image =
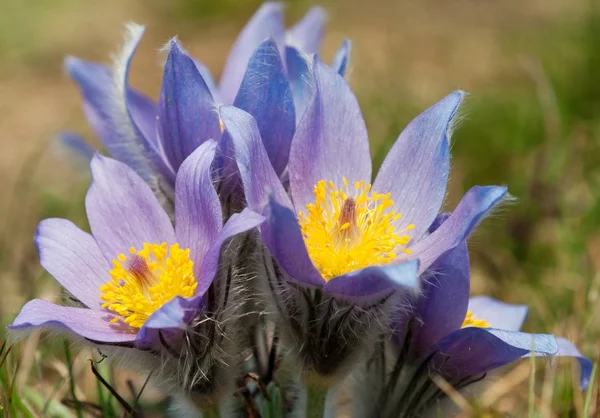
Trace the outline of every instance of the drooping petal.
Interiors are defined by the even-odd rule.
[[[567,339],[558,337],[560,338],[556,338],[558,346],[558,352],[555,356],[568,357],[572,357],[577,359],[580,365],[580,386],[582,390],[587,390],[590,382],[593,366],[591,361],[580,353],[576,346]]]
[[[219,234],[223,221],[221,207],[218,195],[213,184],[211,173],[211,166],[215,156],[216,144],[215,140],[209,140],[203,144],[190,155],[181,166],[177,175],[175,194],[175,221],[177,241],[182,248],[189,248],[194,267],[194,276],[199,277],[202,261],[209,247]]]
[[[418,260],[413,260],[398,264],[368,267],[360,270],[354,271],[332,279],[325,285],[324,289],[326,293],[360,303],[373,303],[378,299],[386,296],[395,291],[402,290],[416,291],[419,286],[418,273]]]
[[[86,210],[92,233],[107,260],[111,260],[121,253],[126,253],[130,247],[141,249],[144,243],[164,243],[171,244],[175,242],[175,234],[169,218],[150,188],[133,170],[123,163],[96,154],[91,164],[92,183],[86,196]]]
[[[469,376],[476,376],[519,359],[532,353],[537,356],[551,356],[557,354],[559,348],[554,336],[545,334],[533,334],[489,328],[467,327],[456,331],[442,339],[434,348],[437,352],[431,360],[431,365],[454,380]]]
[[[211,244],[202,261],[201,270],[198,276],[198,287],[195,294],[201,295],[204,294],[212,282],[216,275],[219,263],[219,258],[223,244],[230,238],[234,236],[252,229],[264,222],[265,218],[245,207],[241,213],[236,213],[231,216],[219,232],[216,238]]]
[[[157,310],[150,316],[139,330],[136,340],[136,344],[140,347],[145,348],[156,346],[159,344],[160,340],[159,332],[163,334],[163,338],[173,337],[177,338],[177,334],[185,329],[190,320],[204,307],[204,299],[200,296],[187,299],[177,296]]]
[[[122,137],[125,150],[132,155],[134,165],[129,165],[133,168],[148,182],[152,184],[155,180],[156,174],[153,170],[153,162],[159,162],[156,168],[164,172],[168,171],[162,162],[160,156],[156,156],[157,150],[156,146],[157,140],[151,119],[152,114],[156,115],[155,105],[146,97],[129,89],[129,70],[134,55],[145,30],[144,26],[129,22],[125,27],[125,42],[120,52],[116,54],[113,69],[113,83],[114,89],[112,93],[115,107],[113,115],[114,122],[117,126]],[[134,142],[138,145],[134,151]],[[141,147],[142,155],[138,154]]]
[[[309,257],[295,213],[289,208],[278,203],[275,199],[271,199],[268,209],[265,222],[260,228],[263,239],[267,247],[282,269],[295,280],[303,284],[311,286],[322,286],[326,283]],[[331,290],[333,293],[342,291],[346,288],[334,284]],[[361,291],[354,283],[355,292]],[[352,284],[346,291],[352,292]]]
[[[222,73],[219,88],[221,95],[224,104],[232,104],[236,96],[240,86],[250,58],[257,47],[262,41],[270,37],[274,39],[277,44],[282,49],[285,36],[285,29],[283,23],[283,12],[281,3],[267,2],[260,7],[241,32],[231,50]]]
[[[96,151],[86,142],[84,138],[77,134],[70,132],[61,132],[55,136],[56,148],[57,153],[63,154],[68,153],[68,157],[73,157],[80,163],[88,167],[90,162]]]
[[[416,303],[415,312],[415,319],[412,324],[412,334],[411,338],[412,350],[416,355],[423,354],[438,341],[461,327],[465,318],[469,301],[470,283],[470,277],[469,256],[466,242],[464,241],[453,249],[444,254],[433,263],[426,274],[421,279],[422,292]],[[434,224],[441,223],[448,215],[439,215]]]
[[[521,328],[527,316],[528,308],[524,305],[514,305],[505,303],[486,296],[476,296],[469,299],[469,310],[474,314],[476,318],[484,320],[489,323],[491,327],[511,331],[519,331]]]
[[[312,57],[295,48],[290,46],[286,46],[285,53],[286,64],[288,79],[292,90],[295,108],[296,122],[300,120],[304,114],[306,107],[307,107],[314,92],[314,80],[312,72]]]
[[[111,268],[93,237],[80,229],[68,220],[55,218],[43,220],[38,226],[34,240],[39,253],[40,263],[54,278],[74,296],[87,306],[93,309],[99,309],[101,304],[99,287],[111,279],[108,273]]]
[[[198,71],[192,58],[181,48],[176,39],[172,39],[169,44],[170,48],[164,72],[159,102],[160,133],[165,152],[174,170],[177,171],[182,163],[196,148],[209,139],[219,140],[220,136],[220,129],[218,116],[215,110],[215,103],[208,87]]]
[[[153,149],[158,149],[161,145],[159,144],[157,132],[157,120],[158,112],[157,105],[148,97],[132,89],[129,89],[127,99],[128,108],[132,119],[134,123],[138,128],[142,136]]]
[[[373,184],[373,190],[379,193],[390,193],[395,204],[394,209],[402,215],[397,225],[401,231],[410,224],[416,225],[411,233],[414,240],[418,240],[427,230],[439,212],[445,197],[450,165],[449,132],[455,114],[464,97],[464,93],[457,90],[415,118],[402,132],[386,157]]]
[[[305,53],[314,54],[318,52],[324,35],[324,26],[327,18],[325,10],[322,7],[316,6],[310,9],[301,20],[294,25],[288,32],[288,39],[286,43],[290,44],[305,52]]]
[[[471,231],[488,212],[505,197],[507,191],[506,187],[494,186],[475,186],[468,191],[446,221],[434,232],[410,247],[412,251],[411,258],[419,258],[421,263],[419,272],[423,272],[444,253],[454,248],[465,240]]]
[[[122,111],[122,105],[115,87],[112,73],[108,67],[78,59],[74,57],[66,57],[65,62],[65,67],[68,74],[78,85],[84,99],[84,111],[89,124],[94,130],[103,144],[114,157],[129,165],[147,180],[152,177],[149,163],[144,156],[143,149],[135,133],[133,124],[126,110]]]
[[[59,306],[41,299],[34,299],[26,304],[9,328],[14,331],[40,328],[48,330],[65,330],[94,341],[110,343],[129,342],[136,340],[136,332],[128,326],[109,323],[114,315],[101,310],[67,307]]]
[[[280,181],[271,164],[262,141],[256,122],[251,115],[232,106],[220,106],[219,113],[229,137],[244,189],[247,206],[257,213],[262,214],[269,201],[271,194],[281,204],[291,207],[291,203]]]
[[[288,162],[290,147],[295,128],[295,117],[292,93],[278,49],[277,45],[273,39],[269,38],[261,43],[250,59],[247,69],[234,102],[234,106],[251,114],[255,119],[266,150],[270,160],[278,176],[282,173]]]
[[[332,68],[336,71],[342,76],[345,76],[349,63],[350,59],[351,49],[351,40],[345,39],[341,47],[337,51],[334,57],[334,59],[332,64]]]
[[[297,210],[314,201],[314,187],[320,180],[331,181],[340,186],[345,176],[350,184],[360,181],[371,182],[371,159],[369,151],[369,143],[365,124],[357,100],[344,79],[332,69],[322,63],[315,57],[313,66],[315,82],[315,93],[298,125],[293,139],[290,153],[289,168],[290,185],[294,204]]]

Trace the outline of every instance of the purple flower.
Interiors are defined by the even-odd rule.
[[[395,337],[392,344],[397,358],[396,363],[375,404],[381,406],[377,416],[388,417],[415,416],[431,405],[434,400],[444,395],[430,378],[434,375],[440,375],[456,388],[460,389],[485,377],[487,372],[527,356],[570,356],[578,358],[581,368],[581,388],[586,389],[589,383],[592,365],[569,341],[546,334],[531,334],[519,332],[527,314],[527,307],[522,305],[510,305],[485,296],[470,297],[469,255],[465,241],[436,260],[423,282],[422,293],[415,304],[414,313],[403,312],[397,320]],[[441,229],[450,218],[446,215],[440,215],[432,227],[432,231]]]
[[[148,185],[129,167],[117,161],[97,155],[91,161],[92,183],[86,197],[86,208],[92,236],[65,219],[46,219],[39,224],[35,239],[42,266],[80,303],[81,307],[67,307],[36,299],[25,305],[11,326],[11,330],[29,330],[37,328],[66,331],[96,343],[121,344],[147,349],[161,348],[165,339],[175,346],[181,339],[182,334],[188,332],[206,303],[205,294],[216,276],[222,244],[231,237],[255,227],[263,221],[262,217],[248,210],[232,216],[223,226],[221,206],[211,178],[211,167],[217,143],[208,140],[184,161],[176,177],[175,196],[175,227]]]
[[[426,271],[441,255],[460,244],[481,218],[506,195],[506,187],[475,187],[468,192],[444,225],[432,234],[425,234],[439,212],[444,199],[449,171],[449,129],[456,111],[464,95],[460,92],[453,93],[420,115],[403,131],[384,162],[371,188],[371,163],[367,133],[357,102],[343,78],[315,58],[316,92],[297,128],[291,147],[288,169],[290,185],[289,197],[269,162],[256,124],[250,115],[232,107],[221,106],[220,114],[233,145],[244,189],[248,207],[267,216],[267,221],[260,228],[264,242],[282,269],[296,285],[323,289],[326,293],[354,299],[371,300],[399,286],[414,286],[416,282],[416,259],[420,260],[419,273]]]
[[[449,169],[449,132],[453,118],[464,94],[456,91],[420,115],[408,125],[392,148],[372,186],[369,144],[366,129],[357,101],[343,78],[316,58],[313,65],[315,84],[314,93],[302,118],[299,122],[292,142],[287,170],[289,178],[289,194],[270,163],[257,124],[250,115],[233,107],[221,106],[220,115],[234,152],[248,207],[266,216],[267,221],[258,228],[269,254],[258,255],[265,266],[266,286],[283,333],[290,331],[285,339],[305,367],[328,377],[353,359],[352,354],[379,331],[379,325],[387,326],[390,306],[406,295],[405,289],[417,287],[419,275],[426,271],[440,256],[460,244],[482,217],[506,195],[506,187],[475,187],[468,192],[443,227],[431,234],[425,234],[440,210],[445,195]]]
[[[167,45],[168,53],[158,105],[143,94],[129,87],[128,78],[130,63],[145,28],[134,24],[128,25],[126,41],[112,68],[70,57],[65,60],[66,71],[78,85],[84,98],[84,111],[89,123],[112,156],[130,166],[159,194],[171,199],[176,174],[181,164],[190,153],[208,139],[220,140],[221,125],[215,109],[219,103],[233,104],[256,117],[270,160],[280,175],[285,167],[298,113],[310,91],[310,66],[306,64],[308,54],[315,53],[321,42],[325,17],[323,9],[316,7],[311,9],[303,19],[287,32],[283,26],[282,4],[266,2],[256,13],[241,32],[228,57],[218,88],[206,67],[186,53],[174,38]],[[337,54],[334,66],[343,73],[347,65],[350,44],[346,42]],[[81,149],[72,136],[64,144]],[[226,155],[216,160],[218,166],[228,159]]]

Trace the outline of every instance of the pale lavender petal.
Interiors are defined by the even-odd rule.
[[[340,188],[344,177],[352,184],[358,181],[371,182],[371,159],[369,151],[369,142],[365,124],[357,100],[344,79],[332,69],[322,63],[315,57],[313,66],[316,86],[315,93],[298,126],[292,143],[288,168],[293,201],[296,209],[304,208],[306,204],[314,202],[314,186],[321,180],[332,181]]]
[[[351,49],[351,40],[346,39],[336,53],[332,64],[332,68],[342,76],[345,76],[349,63],[350,59]]]
[[[188,157],[181,166],[177,175],[175,194],[175,221],[177,241],[182,248],[189,248],[194,266],[194,275],[199,278],[202,261],[211,244],[217,237],[222,226],[223,220],[220,200],[213,184],[211,173],[211,167],[215,156],[216,144],[215,140],[209,140],[203,144]]]
[[[434,262],[426,273],[421,276],[422,290],[421,295],[417,300],[415,310],[415,319],[412,324],[412,335],[411,339],[412,349],[417,355],[423,354],[438,341],[461,327],[465,318],[469,301],[470,283],[470,277],[469,256],[466,242],[462,241],[458,246],[444,254]],[[441,215],[438,219],[447,217],[447,215]]]
[[[556,354],[559,349],[554,336],[545,334],[532,334],[488,328],[468,327],[456,331],[443,339],[436,345],[437,354],[433,356],[430,364],[445,375],[451,377],[453,381],[469,376],[477,376],[488,371],[520,359],[525,356],[533,354],[537,356],[551,356]]]
[[[240,33],[228,56],[221,78],[219,88],[221,95],[224,104],[232,104],[236,96],[251,56],[260,43],[271,36],[282,49],[286,32],[283,23],[283,12],[281,3],[265,2],[258,10]]]
[[[314,93],[314,79],[312,71],[312,57],[291,46],[287,46],[285,50],[286,67],[289,82],[292,90],[295,108],[296,119],[297,123],[302,117]]]
[[[78,85],[84,99],[83,108],[88,122],[103,144],[114,157],[134,168],[147,179],[151,176],[150,167],[144,159],[142,148],[135,134],[130,136],[133,125],[126,111],[121,109],[121,103],[117,101],[112,72],[108,67],[78,59],[74,57],[66,57],[65,62],[65,67],[68,74]]]
[[[39,253],[40,263],[54,278],[74,296],[87,306],[93,309],[99,309],[101,304],[99,287],[110,280],[109,271],[112,267],[105,258],[93,237],[80,229],[67,219],[44,219],[38,226],[34,240]]]
[[[464,97],[464,93],[457,90],[415,118],[402,132],[386,157],[373,184],[373,190],[380,194],[391,193],[391,198],[395,202],[394,209],[403,215],[397,223],[400,230],[411,224],[416,225],[411,232],[414,240],[418,240],[427,230],[439,212],[445,197],[450,166],[449,133],[457,109]]]
[[[163,164],[155,153],[157,140],[155,136],[155,132],[152,128],[152,121],[148,121],[148,111],[155,114],[154,104],[150,100],[138,93],[129,90],[129,71],[132,60],[143,35],[145,28],[134,23],[130,23],[125,26],[125,42],[121,50],[115,57],[114,70],[112,88],[109,93],[113,101],[112,120],[119,132],[121,148],[130,156],[131,163],[127,162],[141,176],[149,183],[155,182],[156,176],[153,165],[153,161],[159,161],[158,169],[164,170]]]
[[[91,163],[92,183],[86,197],[86,209],[92,233],[107,260],[113,260],[119,253],[127,253],[130,246],[140,250],[145,242],[158,244],[164,242],[171,244],[175,242],[175,235],[169,217],[162,207],[150,188],[133,170],[124,164],[112,159],[96,155]]]
[[[162,86],[159,100],[160,132],[165,152],[174,170],[177,171],[182,163],[196,148],[209,139],[219,140],[221,134],[218,116],[215,110],[215,103],[209,89],[199,73],[193,60],[186,52],[182,50],[176,39],[172,39],[169,44],[170,48],[163,76]]]
[[[444,253],[454,248],[465,240],[471,231],[488,212],[505,197],[507,191],[506,187],[494,186],[475,186],[468,191],[456,208],[442,225],[434,232],[410,247],[412,254],[410,258],[419,258],[421,263],[420,272],[424,271]]]
[[[232,106],[220,106],[219,112],[226,131],[229,136],[244,189],[247,206],[257,213],[262,214],[272,194],[280,204],[291,207],[291,203],[280,181],[271,164],[262,141],[256,122],[252,116],[245,112]]]
[[[100,310],[59,306],[41,299],[34,299],[26,304],[10,326],[10,330],[24,330],[41,328],[47,330],[64,330],[69,331],[87,339],[99,342],[112,343],[131,342],[136,340],[136,330],[130,327],[119,324],[111,324],[110,319],[115,318],[113,314]]]
[[[402,290],[416,291],[419,286],[418,273],[418,260],[413,260],[393,265],[374,266],[351,272],[331,279],[324,287],[325,292],[334,296],[360,303],[373,303],[395,291]]]
[[[278,49],[277,45],[273,39],[269,38],[261,43],[249,61],[248,67],[235,100],[234,106],[247,112],[255,118],[266,150],[273,167],[278,176],[284,171],[288,161],[291,142],[295,128],[295,114],[292,93]]]
[[[312,262],[308,254],[302,234],[295,214],[291,209],[280,204],[271,198],[267,213],[265,214],[266,220],[260,229],[264,241],[269,250],[280,266],[291,278],[305,285],[321,287],[326,283]],[[331,292],[340,291],[338,286],[334,284]]]
[[[524,305],[514,305],[505,303],[486,296],[476,296],[469,299],[469,310],[474,314],[476,318],[484,320],[489,323],[491,327],[511,331],[519,331],[527,317],[528,307]]]
[[[187,299],[177,296],[157,310],[150,316],[139,330],[136,340],[136,344],[140,347],[145,348],[157,347],[160,343],[160,338],[159,333],[163,333],[162,337],[168,341],[171,338],[178,338],[180,333],[184,331],[189,323],[204,307],[204,299],[200,296]]]
[[[78,85],[84,97],[84,110],[88,121],[110,153],[116,158],[134,168],[147,182],[152,183],[156,178],[155,170],[168,173],[161,158],[156,135],[155,124],[156,108],[154,103],[146,96],[128,87],[128,77],[131,61],[144,30],[142,26],[131,24],[126,26],[126,41],[121,51],[117,54],[113,71],[106,66],[84,61],[73,57],[66,57],[65,67],[69,75]]]
[[[568,340],[564,338],[559,337],[556,338],[558,346],[558,352],[555,356],[568,357],[572,357],[577,359],[580,365],[580,386],[582,390],[587,390],[589,385],[593,368],[593,365],[591,361],[580,353],[576,346]]]
[[[264,222],[265,218],[245,207],[241,213],[236,213],[231,216],[220,231],[208,250],[202,261],[201,270],[197,277],[199,284],[195,294],[199,295],[204,294],[211,284],[216,275],[220,260],[221,248],[228,239],[234,236],[252,229]]]
[[[324,35],[324,26],[327,18],[325,10],[322,7],[316,6],[310,9],[302,19],[298,22],[289,30],[287,43],[292,45],[304,52],[307,53],[313,54],[318,52]]]

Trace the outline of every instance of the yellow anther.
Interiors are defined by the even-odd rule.
[[[469,327],[473,327],[488,328],[491,326],[488,322],[482,319],[477,318],[471,311],[468,311],[464,320],[461,328]]]
[[[129,249],[129,255],[119,254],[113,262],[114,267],[110,272],[112,280],[100,286],[102,304],[101,307],[115,312],[119,315],[110,322],[117,322],[121,320],[133,327],[140,328],[151,315],[157,310],[177,296],[186,298],[194,295],[197,284],[193,271],[193,262],[189,257],[190,249],[180,249],[178,243],[167,247],[167,243],[157,244],[144,243],[143,248],[137,251],[133,247]]]
[[[337,189],[332,181],[321,180],[314,186],[315,203],[307,204],[305,210],[299,212],[299,222],[310,258],[325,280],[356,270],[370,266],[387,264],[393,261],[399,253],[410,254],[410,250],[404,249],[411,237],[402,233],[414,228],[411,224],[402,231],[396,231],[395,223],[401,216],[391,209],[394,205],[390,193],[380,194],[371,191],[371,186],[363,181],[353,183],[350,190],[348,180],[343,178],[343,188]]]

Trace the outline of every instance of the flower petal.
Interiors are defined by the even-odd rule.
[[[273,37],[278,45],[282,48],[285,36],[285,29],[283,23],[283,12],[281,3],[270,2],[266,2],[259,8],[240,33],[228,56],[221,78],[219,88],[223,102],[226,104],[232,104],[236,96],[240,86],[250,58],[257,47],[261,42],[269,37]]]
[[[175,235],[169,217],[162,207],[150,188],[133,170],[123,163],[96,154],[91,164],[92,182],[86,197],[86,209],[92,233],[107,260],[111,260],[121,253],[126,253],[130,247],[141,249],[144,243],[164,243],[171,244],[175,242]]]
[[[363,180],[370,184],[371,174],[371,160],[369,150],[369,143],[365,124],[357,101],[345,80],[332,69],[322,63],[315,57],[313,65],[316,89],[311,101],[298,125],[291,146],[289,166],[290,183],[294,205],[297,210],[314,201],[314,186],[321,180],[332,181],[341,188],[343,176],[351,183]]]
[[[373,184],[373,190],[379,193],[390,193],[395,204],[393,209],[402,214],[397,226],[401,230],[412,224],[416,225],[411,233],[414,240],[418,240],[427,230],[439,212],[445,196],[450,166],[449,131],[458,107],[464,98],[464,93],[457,90],[415,118],[402,132],[386,157]]]
[[[255,120],[251,115],[232,106],[220,106],[219,112],[226,131],[229,136],[244,189],[247,206],[257,213],[262,214],[272,194],[280,204],[291,207],[291,203],[281,183],[270,162],[264,146]]]
[[[282,269],[293,279],[305,285],[321,287],[326,283],[312,262],[308,254],[296,215],[291,209],[280,204],[275,199],[271,199],[268,209],[265,215],[266,219],[265,223],[260,227],[263,239],[267,247]],[[339,287],[333,285],[332,292],[339,291]],[[351,288],[347,291],[351,292]]]
[[[199,146],[207,140],[220,138],[220,129],[218,116],[215,111],[215,103],[208,87],[198,71],[194,62],[181,48],[176,39],[172,39],[169,44],[170,48],[164,72],[159,102],[160,132],[165,152],[174,170],[177,171],[184,160]]]
[[[255,119],[270,161],[278,176],[282,173],[288,162],[290,147],[295,128],[295,118],[293,96],[278,49],[277,45],[273,39],[269,38],[261,43],[251,58],[239,90],[234,102],[234,106],[251,114]]]
[[[476,296],[469,299],[469,309],[478,319],[482,319],[489,323],[491,327],[511,331],[519,331],[527,317],[528,307],[524,305],[514,305],[505,303],[486,296]]]
[[[580,386],[582,390],[587,390],[590,382],[593,366],[591,361],[580,353],[576,346],[567,339],[558,337],[557,339],[558,349],[556,356],[567,357],[573,357],[577,359],[580,365]]]
[[[439,341],[435,348],[437,352],[430,363],[444,374],[457,380],[469,376],[476,376],[519,359],[532,353],[537,356],[551,356],[556,354],[559,349],[554,336],[545,334],[532,334],[488,328],[468,327],[456,331]]]
[[[182,164],[177,175],[175,194],[175,221],[177,241],[182,248],[189,248],[194,266],[194,275],[199,278],[202,261],[211,244],[217,237],[222,227],[223,221],[220,200],[213,184],[211,173],[211,167],[215,156],[216,144],[215,140],[208,140],[194,151]]]
[[[209,89],[211,94],[213,98],[216,103],[221,103],[220,94],[219,90],[212,74],[208,68],[203,63],[196,59],[192,58],[197,69],[205,83]]]
[[[188,299],[177,296],[157,310],[149,317],[140,329],[137,335],[136,344],[140,347],[145,348],[156,347],[160,342],[159,332],[164,332],[163,338],[175,337],[186,328],[188,324],[204,306],[204,300],[201,296]]]
[[[219,232],[217,237],[211,244],[202,261],[201,270],[198,276],[198,287],[196,291],[197,296],[205,293],[215,278],[220,260],[221,248],[228,239],[234,236],[252,229],[264,222],[265,218],[245,207],[241,213],[236,213],[231,216]]]
[[[50,330],[58,328],[67,330],[80,336],[94,341],[110,343],[129,342],[136,340],[136,331],[130,327],[117,324],[111,324],[110,320],[115,316],[105,311],[81,308],[65,307],[57,305],[41,299],[34,299],[26,304],[10,326],[10,330],[23,330],[39,328]]]
[[[401,289],[417,290],[419,286],[418,273],[418,260],[413,260],[394,265],[373,266],[359,270],[331,279],[324,287],[325,292],[331,295],[362,303],[371,303],[391,292]]]
[[[286,46],[285,53],[286,65],[288,78],[293,95],[295,109],[296,123],[302,118],[307,107],[314,92],[314,80],[312,72],[312,58],[308,55],[295,48],[290,46]]]
[[[118,100],[112,74],[108,67],[71,57],[67,57],[65,61],[65,68],[69,75],[78,85],[84,99],[84,111],[89,124],[94,130],[103,144],[114,157],[131,166],[146,179],[152,177],[151,168],[143,153],[143,149],[133,127],[133,123],[126,110],[122,109],[123,103]]]
[[[427,270],[441,255],[462,243],[477,224],[490,210],[504,198],[507,192],[506,187],[494,186],[475,186],[468,191],[455,209],[448,218],[437,230],[410,247],[412,251],[411,258],[419,258],[421,263],[420,272]]]
[[[55,138],[57,147],[56,151],[62,154],[66,151],[69,155],[69,157],[75,157],[78,162],[83,163],[87,169],[96,151],[86,142],[84,138],[77,134],[70,132],[60,132]]]
[[[348,65],[350,60],[351,46],[351,40],[345,39],[341,47],[337,50],[332,64],[332,68],[342,76],[345,76]]]
[[[83,231],[68,220],[55,218],[43,220],[38,226],[34,240],[39,253],[40,263],[54,278],[74,296],[87,306],[93,309],[99,309],[101,304],[99,287],[110,279],[109,271],[111,267],[103,255],[97,243],[91,235]]]
[[[325,10],[322,7],[316,6],[310,9],[301,20],[294,25],[288,32],[289,35],[287,43],[297,47],[302,51],[306,53],[313,54],[318,52],[324,35],[324,26],[327,18]]]
[[[415,309],[415,320],[412,325],[412,335],[411,339],[412,349],[417,355],[425,353],[430,347],[447,335],[461,327],[465,318],[469,301],[470,280],[469,256],[466,242],[464,241],[453,249],[447,252],[435,261],[421,279],[422,287],[422,293],[417,301]],[[442,214],[438,219],[447,216]]]

